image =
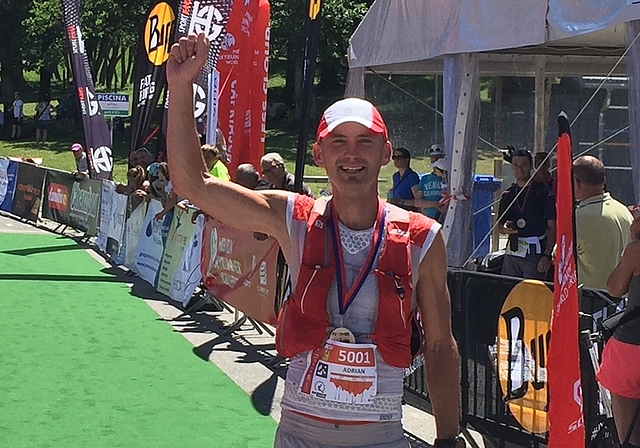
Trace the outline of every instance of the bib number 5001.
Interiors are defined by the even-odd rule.
[[[368,351],[362,352],[364,351],[357,351],[357,352],[345,350],[339,350],[338,355],[338,360],[341,362],[346,362],[350,364],[370,364],[369,353]]]

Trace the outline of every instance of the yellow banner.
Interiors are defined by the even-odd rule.
[[[320,11],[321,5],[321,0],[310,0],[309,9],[309,16],[311,20],[315,20]]]

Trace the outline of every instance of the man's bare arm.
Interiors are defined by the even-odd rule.
[[[440,230],[419,267],[419,280],[417,285],[418,303],[425,333],[423,352],[425,359],[426,377],[430,399],[434,410],[438,438],[447,439],[457,436],[459,429],[460,405],[460,388],[458,354],[457,345],[453,337],[451,327],[451,310],[450,299],[446,281],[447,277],[446,252],[443,234]]]
[[[174,190],[179,195],[188,199],[207,214],[237,228],[266,233],[277,238],[285,250],[288,243],[285,214],[286,210],[287,194],[282,192],[255,192],[233,183],[219,180],[206,172],[195,125],[193,97],[193,83],[206,59],[209,45],[204,34],[196,36],[191,35],[182,39],[172,47],[170,57],[167,63],[167,76],[170,92],[168,116],[167,148],[170,172]]]

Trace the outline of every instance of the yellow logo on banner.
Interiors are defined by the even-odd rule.
[[[175,19],[175,15],[170,5],[164,2],[160,2],[150,12],[145,25],[144,36],[144,43],[148,58],[151,63],[157,66],[162,65],[169,57],[171,38]]]
[[[317,16],[320,11],[321,4],[321,0],[310,0],[309,9],[309,16],[311,20],[315,20]]]
[[[502,307],[498,325],[498,339],[496,348],[498,373],[504,401],[517,421],[530,432],[539,434],[548,432],[548,413],[547,359],[550,336],[550,326],[553,303],[553,293],[544,283],[536,280],[523,280],[512,289]]]

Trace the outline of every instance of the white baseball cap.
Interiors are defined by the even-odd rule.
[[[444,158],[436,160],[432,164],[431,162],[431,167],[435,169],[436,168],[440,170],[445,172],[448,171],[448,165],[445,159]]]
[[[325,110],[320,121],[317,131],[316,141],[320,141],[333,131],[337,126],[343,123],[350,122],[358,123],[366,127],[375,133],[382,134],[386,141],[388,138],[388,132],[382,117],[376,107],[368,101],[358,98],[347,98],[337,101]]]

